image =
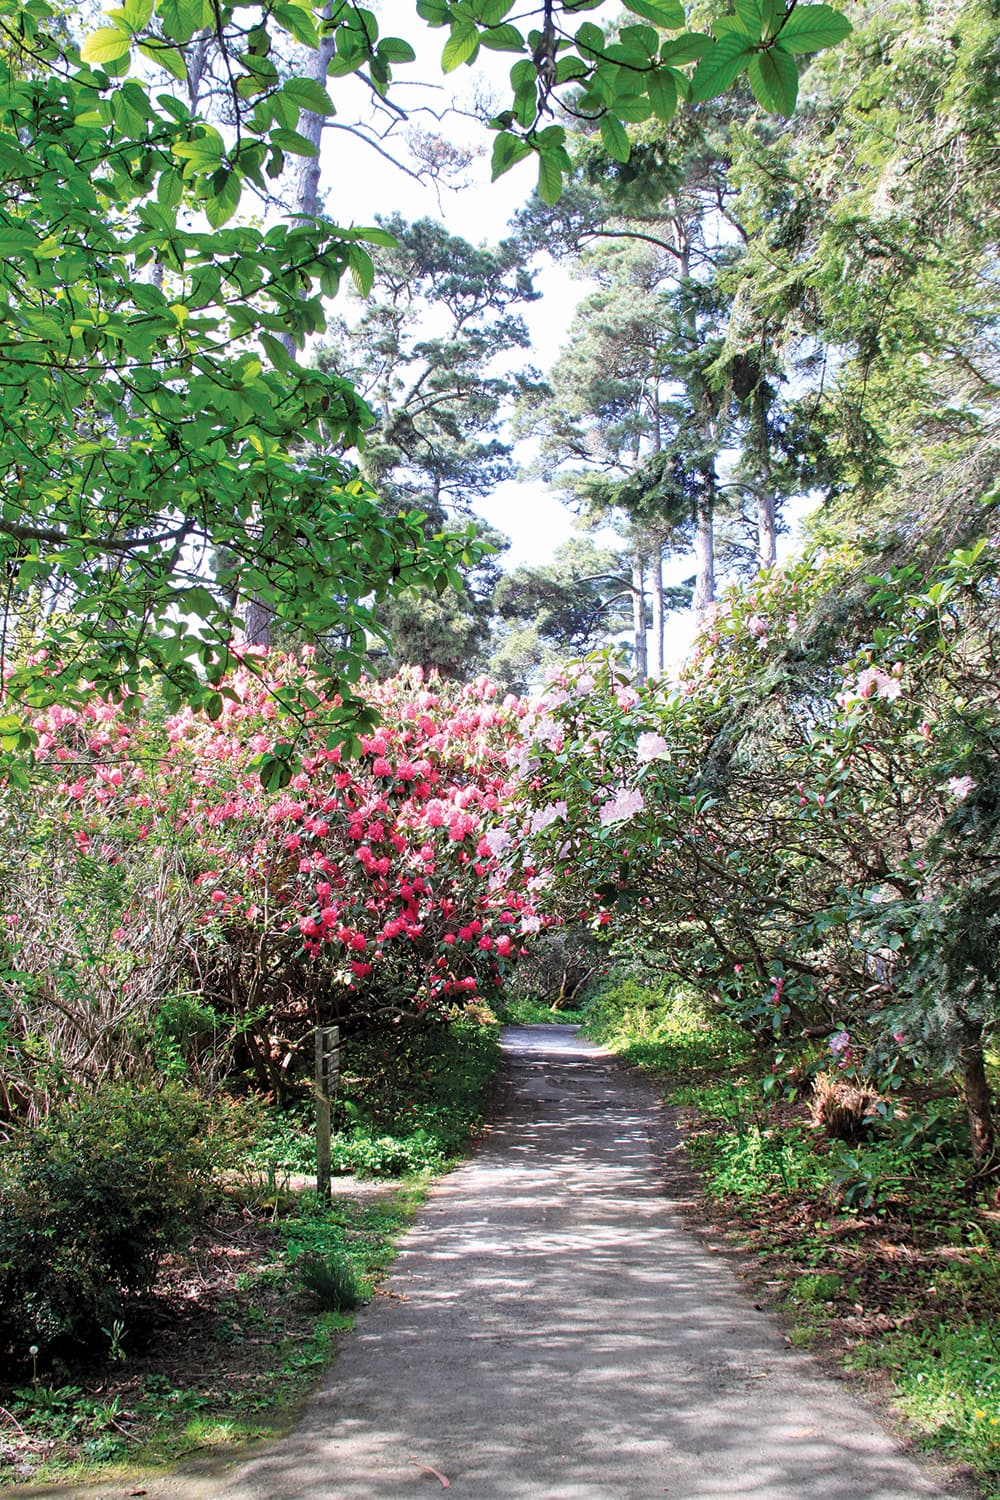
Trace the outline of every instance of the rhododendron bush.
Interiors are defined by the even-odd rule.
[[[442,1017],[486,1002],[534,923],[530,894],[497,863],[510,746],[518,740],[521,705],[511,697],[499,703],[488,681],[457,688],[423,680],[419,671],[362,687],[373,725],[353,747],[330,746],[320,725],[330,708],[314,683],[317,730],[282,709],[283,689],[294,680],[298,704],[310,686],[308,664],[274,655],[228,677],[216,720],[187,710],[163,719],[135,701],[49,709],[35,719],[39,743],[30,794],[8,788],[0,810],[4,1031],[3,1106],[10,1115],[38,1110],[61,1088],[150,1063],[212,1075],[233,1067],[250,1067],[259,1085],[280,1091],[318,1022],[395,1024],[407,1016]],[[258,765],[293,746],[299,768],[284,787],[263,788]]]
[[[981,545],[956,555],[929,584],[909,570],[855,584],[850,610],[844,607],[845,569],[841,559],[810,560],[764,577],[719,608],[680,683],[633,683],[612,657],[566,671],[526,720],[519,785],[522,870],[544,914],[658,945],[676,972],[778,1049],[794,1038],[826,1039],[828,1066],[869,1070],[887,1082],[912,1060],[961,1075],[978,1158],[989,1158],[994,1141],[982,1049],[997,1025],[1000,990],[1000,703],[1000,624],[991,559]]]

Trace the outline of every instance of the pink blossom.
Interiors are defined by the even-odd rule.
[[[534,834],[539,833],[556,821],[567,819],[568,807],[565,799],[548,804],[534,813],[530,822],[530,832]]]
[[[642,811],[645,805],[641,790],[620,788],[609,801],[602,806],[599,813],[600,826],[606,826],[619,821],[626,821]]]
[[[637,759],[641,762],[646,762],[665,757],[669,755],[669,745],[664,737],[652,732],[647,732],[639,735],[636,747]]]
[[[973,777],[967,775],[949,778],[947,784],[949,792],[959,801],[964,801],[977,784]]]

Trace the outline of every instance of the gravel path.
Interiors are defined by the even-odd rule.
[[[299,1428],[220,1484],[215,1493],[230,1500],[378,1500],[450,1490],[457,1500],[785,1500],[904,1500],[946,1493],[898,1449],[868,1408],[803,1355],[789,1349],[770,1318],[753,1308],[730,1269],[684,1230],[663,1191],[655,1152],[660,1118],[653,1089],[566,1027],[512,1027],[504,1039],[510,1083],[502,1113],[473,1157],[435,1189],[394,1266],[390,1290],[362,1314]]]
[[[950,1495],[903,1453],[868,1408],[806,1356],[789,1348],[772,1319],[754,1307],[727,1265],[685,1230],[664,1186],[663,1118],[654,1088],[565,1026],[507,1028],[504,1038],[508,1086],[498,1118],[469,1162],[437,1185],[405,1242],[384,1295],[363,1311],[295,1431],[238,1462],[213,1453],[167,1471],[76,1488],[26,1487],[10,1492],[20,1500],[126,1500],[403,1500],[450,1490],[457,1500],[904,1500]]]

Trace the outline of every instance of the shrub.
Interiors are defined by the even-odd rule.
[[[182,1243],[187,1227],[201,1205],[211,1163],[206,1106],[179,1088],[133,1090],[110,1086],[89,1098],[59,1109],[37,1127],[14,1138],[0,1167],[0,1344],[25,1360],[30,1346],[38,1346],[43,1358],[74,1353],[98,1340],[121,1319],[126,1300],[151,1289],[162,1254]]]

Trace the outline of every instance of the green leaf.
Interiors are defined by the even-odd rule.
[[[842,41],[853,29],[846,17],[826,4],[811,4],[798,6],[788,17],[778,33],[781,45],[790,53],[809,53],[821,50]]]
[[[794,57],[776,42],[768,50],[755,54],[750,60],[748,67],[748,78],[755,97],[764,109],[789,116],[794,112],[798,88],[798,71]]]
[[[315,79],[303,77],[295,77],[287,81],[283,86],[281,92],[300,108],[321,116],[333,116],[336,112],[334,104],[326,88]]]
[[[166,71],[178,81],[187,84],[188,80],[187,66],[183,54],[175,48],[142,42],[138,46],[138,51]]]
[[[205,214],[212,228],[220,228],[233,216],[240,202],[242,187],[240,179],[236,173],[223,168],[212,177],[214,195],[204,203]]]
[[[471,0],[471,7],[476,20],[482,25],[491,27],[498,26],[505,18],[513,7],[513,0]]]
[[[753,53],[753,44],[744,32],[727,34],[721,37],[699,63],[692,77],[690,98],[692,102],[703,102],[724,92],[744,69]]]
[[[433,27],[440,27],[448,24],[450,17],[448,0],[417,0],[416,10],[419,16]]]
[[[115,27],[103,27],[93,32],[84,40],[80,53],[83,61],[99,65],[117,62],[127,56],[130,50],[130,38],[128,33]]]
[[[402,39],[394,37],[385,37],[379,42],[377,50],[379,56],[394,64],[402,64],[411,62],[416,59],[416,53],[414,49],[409,43]]]
[[[169,41],[182,45],[190,41],[194,34],[212,24],[213,14],[209,0],[160,0],[157,10],[162,26],[164,34]]]
[[[526,45],[522,35],[515,26],[508,24],[493,27],[481,33],[480,38],[482,45],[491,50],[510,51],[519,52],[524,51]]]
[[[623,0],[627,10],[644,18],[665,29],[673,29],[684,24],[685,16],[683,5],[677,0]]]
[[[760,0],[734,0],[734,11],[743,28],[755,41],[760,40],[762,31],[763,19],[762,8]]]
[[[316,146],[307,138],[297,131],[280,128],[271,133],[271,141],[283,151],[296,155],[309,157],[318,155]]]
[[[709,52],[715,44],[712,37],[702,33],[686,33],[663,44],[660,53],[661,62],[668,63],[672,66],[679,66],[693,61],[697,62]]]
[[[678,92],[674,78],[669,70],[659,70],[649,76],[648,85],[648,96],[654,112],[658,119],[667,122],[672,119],[676,111],[678,100]]]
[[[453,71],[463,64],[472,61],[478,52],[480,33],[474,22],[461,21],[453,22],[450,36],[444,47],[442,55],[442,70],[446,73]]]
[[[558,202],[562,192],[563,174],[561,163],[552,152],[539,152],[538,189],[539,195],[545,203],[551,206]]]
[[[614,115],[606,114],[600,120],[600,133],[605,149],[612,158],[621,163],[627,162],[631,153],[631,146],[626,132],[620,121]]]
[[[531,154],[532,147],[522,138],[510,132],[500,132],[494,142],[491,167],[491,180],[495,181],[519,161]]]
[[[168,169],[161,172],[157,182],[157,199],[159,203],[168,208],[175,207],[181,202],[183,195],[183,180],[182,173],[175,169]]]
[[[355,244],[350,247],[347,258],[349,267],[357,290],[361,296],[366,297],[370,294],[374,281],[374,266],[371,258],[360,244]]]

